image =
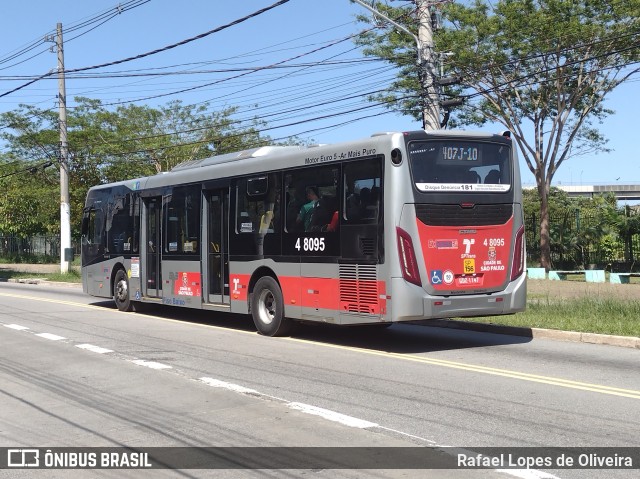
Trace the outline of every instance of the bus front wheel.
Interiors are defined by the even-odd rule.
[[[128,312],[133,310],[133,306],[129,296],[129,284],[127,275],[124,270],[120,269],[116,274],[114,282],[114,301],[118,309],[124,312]]]
[[[292,325],[292,321],[288,318],[284,318],[284,304],[282,292],[277,282],[272,277],[264,276],[257,281],[251,299],[251,311],[254,323],[259,333],[268,336],[282,336],[290,333]]]

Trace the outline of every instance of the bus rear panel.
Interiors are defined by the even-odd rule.
[[[510,138],[496,135],[487,137],[448,132],[435,138],[418,133],[405,135],[412,195],[403,205],[397,228],[398,255],[403,275],[394,281],[394,320],[440,317],[469,316],[508,314],[524,310],[526,302],[526,279],[524,273],[525,252],[521,186],[517,159]]]

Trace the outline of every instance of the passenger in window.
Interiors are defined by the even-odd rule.
[[[380,188],[377,186],[372,186],[371,191],[371,203],[376,205],[379,201],[380,192]]]
[[[308,231],[330,231],[329,226],[332,221],[334,214],[337,218],[337,200],[335,197],[326,195],[318,199],[313,209],[311,221]]]
[[[302,230],[303,224],[297,222],[298,215],[301,208],[305,201],[304,197],[305,195],[305,189],[296,188],[295,190],[287,192],[286,223],[287,231],[291,232],[295,231]]]
[[[326,227],[326,231],[330,232],[334,232],[337,231],[339,222],[339,213],[337,209],[333,214],[330,222]]]
[[[501,179],[501,174],[499,170],[493,169],[487,175],[485,179],[485,184],[499,184]]]
[[[302,206],[298,215],[297,219],[297,223],[303,225],[305,231],[309,231],[311,225],[311,221],[314,207],[319,198],[319,194],[317,188],[312,186],[306,188],[306,194],[308,202]]]
[[[370,191],[367,195],[368,199],[366,204],[363,203],[364,209],[362,216],[365,219],[375,219],[378,217],[379,203],[379,187],[373,186]]]
[[[367,187],[363,187],[360,192],[360,202],[361,202],[359,218],[362,219],[371,219],[372,197],[371,190]]]
[[[470,170],[468,170],[462,173],[462,177],[460,180],[461,183],[471,184],[475,184],[480,183],[480,177],[478,173],[474,171]]]
[[[346,212],[348,220],[354,220],[360,218],[360,206],[361,208],[360,196],[355,192],[348,195],[346,203]]]

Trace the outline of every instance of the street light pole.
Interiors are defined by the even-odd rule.
[[[405,27],[360,0],[351,0],[353,1],[412,37],[416,43],[418,75],[421,87],[420,95],[422,102],[423,129],[428,130],[440,129],[440,109],[438,92],[436,88],[434,68],[434,53],[431,16],[428,0],[416,0],[419,22],[418,36]]]

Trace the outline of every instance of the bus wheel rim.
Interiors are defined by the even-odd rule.
[[[117,283],[116,287],[116,291],[117,299],[121,302],[126,300],[127,296],[127,284],[125,280],[121,280]]]
[[[276,309],[276,305],[275,298],[273,294],[270,290],[263,290],[260,295],[259,299],[258,314],[260,321],[265,324],[271,324],[275,318],[277,313]]]

